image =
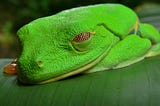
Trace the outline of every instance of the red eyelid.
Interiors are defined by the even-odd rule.
[[[95,33],[89,32],[83,32],[79,34],[73,39],[73,41],[78,42],[82,42],[88,40],[91,36],[91,35]]]

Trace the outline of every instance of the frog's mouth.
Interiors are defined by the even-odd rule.
[[[114,44],[110,44],[110,46],[106,48],[106,50],[98,57],[94,60],[83,66],[74,70],[64,74],[57,76],[58,77],[51,78],[47,80],[42,81],[35,83],[32,84],[42,84],[56,81],[66,78],[70,76],[72,76],[85,71],[89,69],[97,64],[102,60],[103,60],[103,59],[108,53],[113,45]],[[23,82],[24,81],[19,78],[19,80]]]

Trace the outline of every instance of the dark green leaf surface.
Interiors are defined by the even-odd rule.
[[[16,76],[12,76],[2,73],[3,66],[11,61],[10,59],[0,59],[0,66],[1,70],[0,75],[0,105],[5,106],[45,106],[102,106],[158,106],[160,103],[160,64],[160,56],[156,56],[158,57],[149,58],[128,67],[121,69],[116,70],[99,72],[90,74],[80,75],[63,80],[42,85],[23,85],[17,82]]]

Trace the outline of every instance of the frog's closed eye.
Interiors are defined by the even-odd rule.
[[[90,41],[92,37],[93,34],[95,34],[95,32],[83,32],[75,36],[71,42],[73,47],[76,51],[83,52],[88,50],[90,46]]]
[[[78,42],[82,42],[87,40],[91,37],[91,33],[89,32],[83,32],[81,33],[74,38],[73,41]]]

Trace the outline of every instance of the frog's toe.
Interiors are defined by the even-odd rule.
[[[160,43],[153,45],[149,51],[146,55],[146,57],[150,57],[160,55]]]

